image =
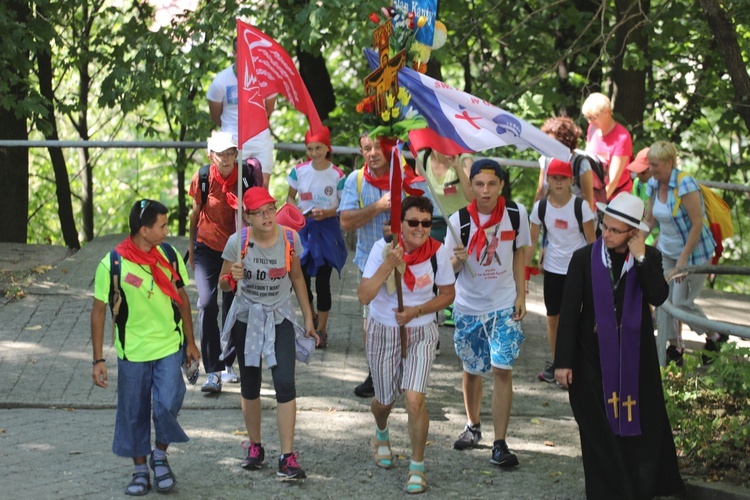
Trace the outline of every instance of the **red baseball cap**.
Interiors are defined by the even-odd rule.
[[[573,172],[571,164],[567,162],[564,162],[558,159],[554,158],[549,164],[547,170],[547,176],[556,176],[572,178],[573,176]]]
[[[648,158],[649,146],[640,150],[637,154],[635,158],[627,167],[631,172],[640,173],[648,169]]]
[[[268,203],[276,203],[276,201],[264,187],[251,187],[243,194],[243,204],[244,210],[255,210]]]

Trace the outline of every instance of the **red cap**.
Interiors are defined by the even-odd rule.
[[[275,203],[276,201],[264,187],[251,187],[243,194],[243,204],[244,210],[255,210],[268,203]]]
[[[330,131],[327,126],[322,126],[317,133],[313,134],[309,128],[305,135],[305,143],[306,145],[312,142],[316,142],[324,144],[328,149],[328,151],[332,151],[330,139]]]
[[[649,148],[647,147],[640,150],[637,154],[635,158],[627,167],[631,172],[640,173],[645,171],[648,167],[648,157]]]
[[[573,176],[573,172],[571,164],[567,162],[564,162],[558,159],[554,158],[550,162],[547,169],[547,176],[556,176],[572,178]]]
[[[276,218],[277,224],[291,228],[298,232],[306,225],[306,219],[297,206],[287,203],[286,203],[277,211]]]

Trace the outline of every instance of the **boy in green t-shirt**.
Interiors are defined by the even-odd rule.
[[[130,213],[131,234],[116,247],[117,256],[115,262],[119,262],[119,279],[115,278],[120,295],[114,307],[117,332],[115,343],[118,359],[117,410],[112,451],[119,456],[132,457],[135,467],[134,476],[124,492],[128,495],[139,496],[146,494],[151,487],[149,470],[145,459],[150,454],[149,464],[154,471],[154,485],[158,492],[170,492],[177,482],[166,458],[167,446],[174,442],[186,442],[189,438],[176,420],[186,391],[181,369],[183,360],[198,362],[200,354],[194,340],[189,299],[183,287],[188,277],[182,258],[176,258],[176,269],[164,254],[166,249],[179,256],[172,246],[162,246],[167,233],[167,207],[156,201],[145,199],[135,203]],[[95,385],[104,388],[108,386],[106,361],[103,357],[104,329],[106,310],[112,284],[111,256],[107,253],[97,268],[95,282],[95,298],[91,314],[91,332],[93,351],[92,377]],[[155,431],[156,445],[152,452],[150,435],[152,412]]]

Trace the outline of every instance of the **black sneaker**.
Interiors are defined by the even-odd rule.
[[[365,398],[370,398],[374,397],[374,389],[373,382],[371,374],[368,374],[367,379],[361,384],[355,387],[354,392],[358,397]]]
[[[283,481],[304,479],[306,478],[306,474],[297,461],[298,455],[297,453],[292,453],[282,456],[279,460],[279,466],[277,474],[277,478]]]
[[[556,381],[554,371],[555,373],[555,368],[553,363],[547,362],[544,370],[538,374],[538,380],[550,383],[555,383]]]
[[[464,430],[460,435],[454,443],[453,448],[459,450],[463,450],[476,447],[478,443],[481,439],[481,431],[478,427],[475,431],[467,424]]]
[[[497,466],[504,467],[508,467],[517,466],[519,462],[517,456],[509,451],[507,444],[504,440],[498,440],[494,442],[490,463]]]
[[[246,447],[248,451],[247,456],[243,461],[241,467],[247,470],[256,470],[260,469],[263,463],[265,454],[264,448],[259,443],[245,442],[249,444],[247,446],[244,442],[242,447]]]
[[[718,339],[714,340],[708,338],[704,346],[704,351],[708,352],[717,353],[721,350],[721,345],[727,342],[729,337],[724,334],[720,334]],[[716,359],[716,355],[708,355],[704,353],[702,356],[702,360],[704,365],[711,364]]]
[[[683,350],[679,349],[673,345],[668,345],[666,352],[666,358],[668,362],[671,362],[680,367],[684,366]]]

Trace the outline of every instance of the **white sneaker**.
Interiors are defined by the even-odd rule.
[[[221,373],[221,379],[223,383],[230,383],[234,384],[239,382],[239,378],[237,374],[233,370],[232,366],[227,366],[225,370]]]

